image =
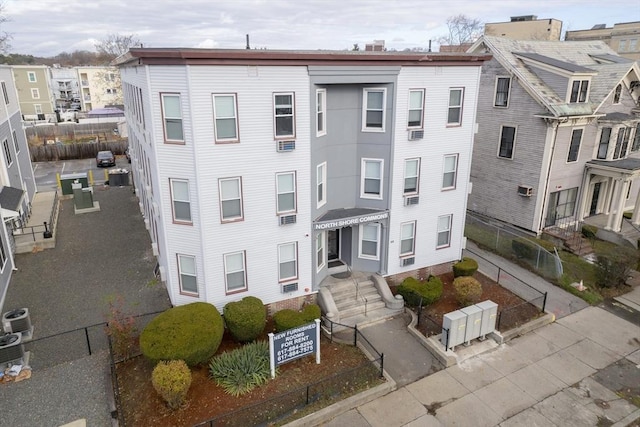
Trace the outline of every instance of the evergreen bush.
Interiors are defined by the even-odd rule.
[[[456,293],[456,298],[461,307],[465,307],[478,302],[482,295],[482,286],[478,280],[469,276],[462,276],[454,279],[453,285]]]
[[[247,342],[255,340],[263,331],[266,324],[266,309],[262,301],[258,298],[251,296],[247,296],[240,301],[227,303],[223,310],[224,321],[229,331],[234,339],[240,342]]]
[[[258,341],[244,345],[238,349],[229,352],[225,352],[212,358],[209,364],[210,377],[228,393],[237,396],[247,393],[257,386],[261,385],[267,382],[270,376],[270,365],[269,346],[267,342],[263,341]]]
[[[427,281],[420,281],[413,277],[407,277],[398,288],[398,293],[403,296],[406,303],[410,306],[418,306],[422,297],[422,306],[430,305],[441,297],[443,290],[443,284],[440,278],[436,276],[430,276]]]
[[[303,325],[307,323],[300,312],[295,311],[290,309],[284,309],[275,313],[273,317],[274,322],[276,331],[280,332],[297,327]]]
[[[304,319],[305,323],[313,322],[316,319],[320,319],[321,315],[321,309],[319,305],[315,304],[309,304],[304,307],[302,311],[302,315]]]
[[[581,232],[584,237],[589,239],[593,239],[596,238],[597,230],[598,230],[596,226],[584,224],[582,227]]]
[[[191,371],[187,365],[183,360],[173,360],[169,361],[162,361],[157,364],[152,373],[152,383],[154,388],[167,403],[171,409],[177,409],[184,403],[192,381]]]
[[[154,362],[165,360],[184,360],[190,367],[202,363],[206,363],[217,350],[222,340],[224,329],[222,318],[214,305],[202,302],[197,302],[171,308],[154,318],[144,329],[140,337],[140,348],[144,356]]]
[[[478,264],[476,260],[472,258],[467,257],[463,257],[462,260],[454,264],[452,268],[453,268],[454,277],[467,276],[473,276],[478,268]]]

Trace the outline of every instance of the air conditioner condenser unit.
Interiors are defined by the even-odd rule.
[[[23,341],[27,341],[31,339],[33,335],[33,326],[30,319],[29,308],[19,308],[3,313],[2,320],[3,331],[6,333],[21,333]]]

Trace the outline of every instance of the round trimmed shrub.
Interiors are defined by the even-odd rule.
[[[458,262],[453,265],[453,269],[454,277],[468,276],[472,276],[476,272],[478,268],[478,264],[476,260],[472,258],[467,257],[463,257],[461,261]]]
[[[173,360],[169,361],[160,361],[153,370],[152,375],[152,383],[154,388],[167,403],[171,409],[177,409],[184,403],[192,381],[192,377],[190,369],[183,360]]]
[[[321,315],[321,309],[319,305],[315,304],[309,304],[304,307],[302,311],[302,315],[305,322],[306,323],[314,321],[316,319],[320,319]]]
[[[226,304],[223,310],[223,316],[226,325],[234,339],[240,342],[247,342],[255,340],[262,332],[266,324],[266,309],[262,301],[258,298],[252,296],[248,296],[239,301]]]
[[[443,284],[440,278],[436,276],[429,276],[428,281],[420,281],[413,277],[407,277],[398,288],[398,293],[403,296],[406,303],[411,306],[418,306],[422,297],[422,306],[430,305],[441,297],[443,290]]]
[[[280,332],[303,325],[307,323],[300,312],[295,311],[290,309],[283,309],[283,310],[276,312],[273,317],[274,322],[276,331]]]
[[[454,279],[453,285],[456,293],[456,298],[461,307],[465,307],[480,301],[482,294],[482,286],[478,280],[469,276],[462,276]]]
[[[171,308],[157,316],[145,327],[140,336],[140,347],[144,356],[154,362],[172,360],[183,360],[190,366],[206,363],[217,350],[222,340],[224,331],[223,320],[215,306],[204,302],[198,302]]]

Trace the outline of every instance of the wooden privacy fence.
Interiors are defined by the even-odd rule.
[[[110,150],[116,155],[123,155],[129,143],[126,141],[116,141],[92,143],[62,144],[41,145],[35,146],[29,145],[31,160],[35,162],[65,160],[92,158],[96,157],[98,151],[103,151]]]

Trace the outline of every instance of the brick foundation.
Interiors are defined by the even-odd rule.
[[[316,299],[317,293],[307,295],[293,298],[279,301],[269,304],[267,304],[268,315],[271,316],[275,313],[284,309],[289,309],[297,311],[301,310],[305,305],[312,304],[316,304],[317,298]]]

